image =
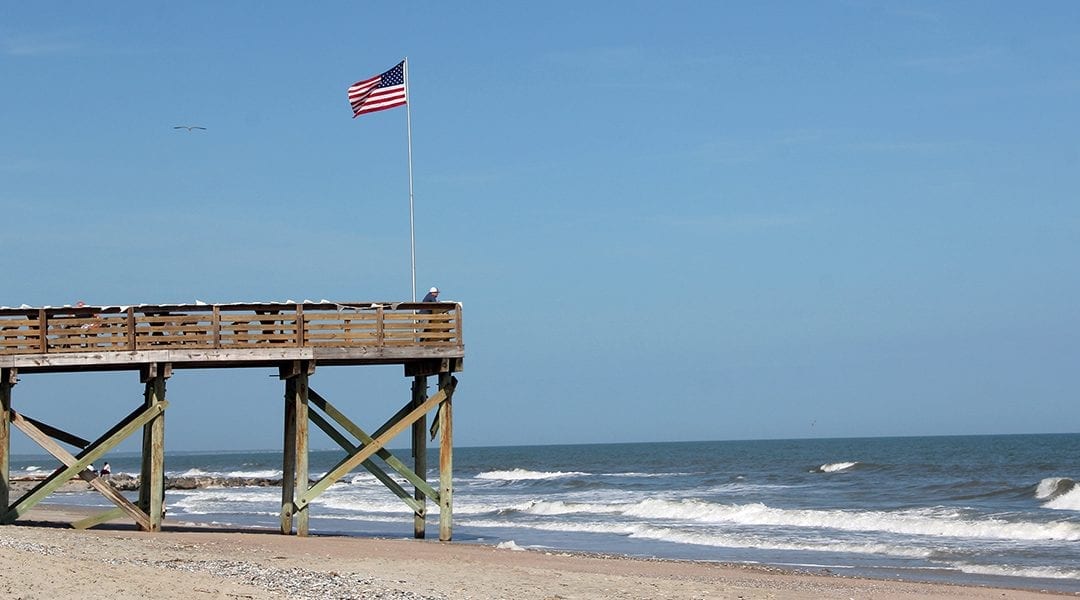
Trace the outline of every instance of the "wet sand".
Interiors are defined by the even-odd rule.
[[[426,540],[315,536],[284,536],[275,532],[223,530],[169,523],[161,533],[144,533],[122,523],[79,532],[65,525],[83,515],[75,509],[39,506],[14,525],[0,527],[0,598],[39,600],[61,598],[158,599],[271,598],[489,599],[584,600],[631,599],[927,599],[1026,599],[1080,596],[1020,590],[852,578],[758,567],[537,551]]]

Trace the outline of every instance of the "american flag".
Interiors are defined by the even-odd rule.
[[[348,88],[348,97],[354,113],[354,118],[360,115],[396,107],[407,103],[404,75],[404,60],[394,67],[380,75],[356,83]]]

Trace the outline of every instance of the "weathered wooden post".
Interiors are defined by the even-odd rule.
[[[426,414],[412,424],[412,451],[414,459],[414,471],[419,478],[427,480],[427,419]],[[426,496],[420,488],[414,487],[414,497],[419,505],[418,509],[414,510],[414,538],[423,539],[426,535]],[[420,408],[427,399],[427,377],[418,375],[414,377],[412,388],[412,409]]]
[[[164,406],[160,406],[161,411],[143,426],[142,456],[139,498],[139,505],[149,518],[149,531],[160,531],[164,513]],[[141,380],[144,385],[144,405],[148,410],[165,404],[166,381],[171,375],[172,367],[171,363],[151,363],[142,367],[140,371]]]
[[[12,389],[16,382],[17,376],[17,369],[0,369],[0,515],[6,513],[10,503],[10,422]]]
[[[440,482],[439,493],[440,515],[440,541],[450,541],[452,537],[452,495],[453,491],[452,476],[452,395],[456,383],[451,373],[442,371],[439,375],[439,389],[446,394],[445,398],[440,404],[438,412],[440,441],[440,463],[439,472]]]
[[[298,508],[296,502],[298,486],[302,494],[308,490],[309,475],[308,470],[308,429],[309,377],[314,367],[309,361],[294,361],[281,367],[278,376],[285,381],[285,414],[283,447],[283,466],[281,524],[281,533],[291,535],[294,517],[296,521],[296,534],[305,537],[309,532],[309,511],[306,503]]]

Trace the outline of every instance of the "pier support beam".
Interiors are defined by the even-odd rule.
[[[139,497],[139,506],[148,516],[149,524],[148,531],[160,531],[165,510],[164,505],[164,423],[166,399],[166,380],[171,376],[172,366],[168,363],[151,363],[140,370],[141,380],[144,385],[144,408],[148,410],[157,408],[161,411],[143,426],[142,455]]]
[[[309,476],[308,462],[309,402],[309,377],[314,370],[314,364],[308,361],[294,361],[279,368],[279,377],[285,381],[285,411],[283,451],[282,505],[280,519],[281,533],[291,535],[295,518],[297,536],[307,536],[309,532],[309,512],[307,503],[298,506],[296,499],[308,492]]]
[[[439,490],[440,530],[439,537],[440,541],[450,541],[452,537],[452,496],[453,492],[452,475],[452,397],[457,380],[448,372],[439,373],[439,389],[444,395],[444,400],[440,403],[438,413],[438,423],[440,439],[440,460],[439,473],[440,483]]]
[[[10,425],[12,390],[17,380],[17,369],[0,369],[0,516],[7,512],[10,502]]]
[[[422,479],[427,480],[427,418],[426,414],[412,425],[412,452],[414,459],[414,472]],[[414,511],[414,538],[423,539],[426,535],[426,494],[417,486],[414,490],[414,497],[420,508]],[[412,385],[412,406],[414,410],[423,405],[427,398],[427,376],[415,376]]]

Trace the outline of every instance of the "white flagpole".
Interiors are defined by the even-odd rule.
[[[411,118],[410,101],[409,96],[411,92],[409,88],[408,75],[408,68],[407,57],[404,58],[404,73],[406,97],[408,144],[409,197],[410,227],[411,272],[412,301],[416,303],[416,270],[415,247],[414,210],[413,185],[413,174],[411,140]]]

